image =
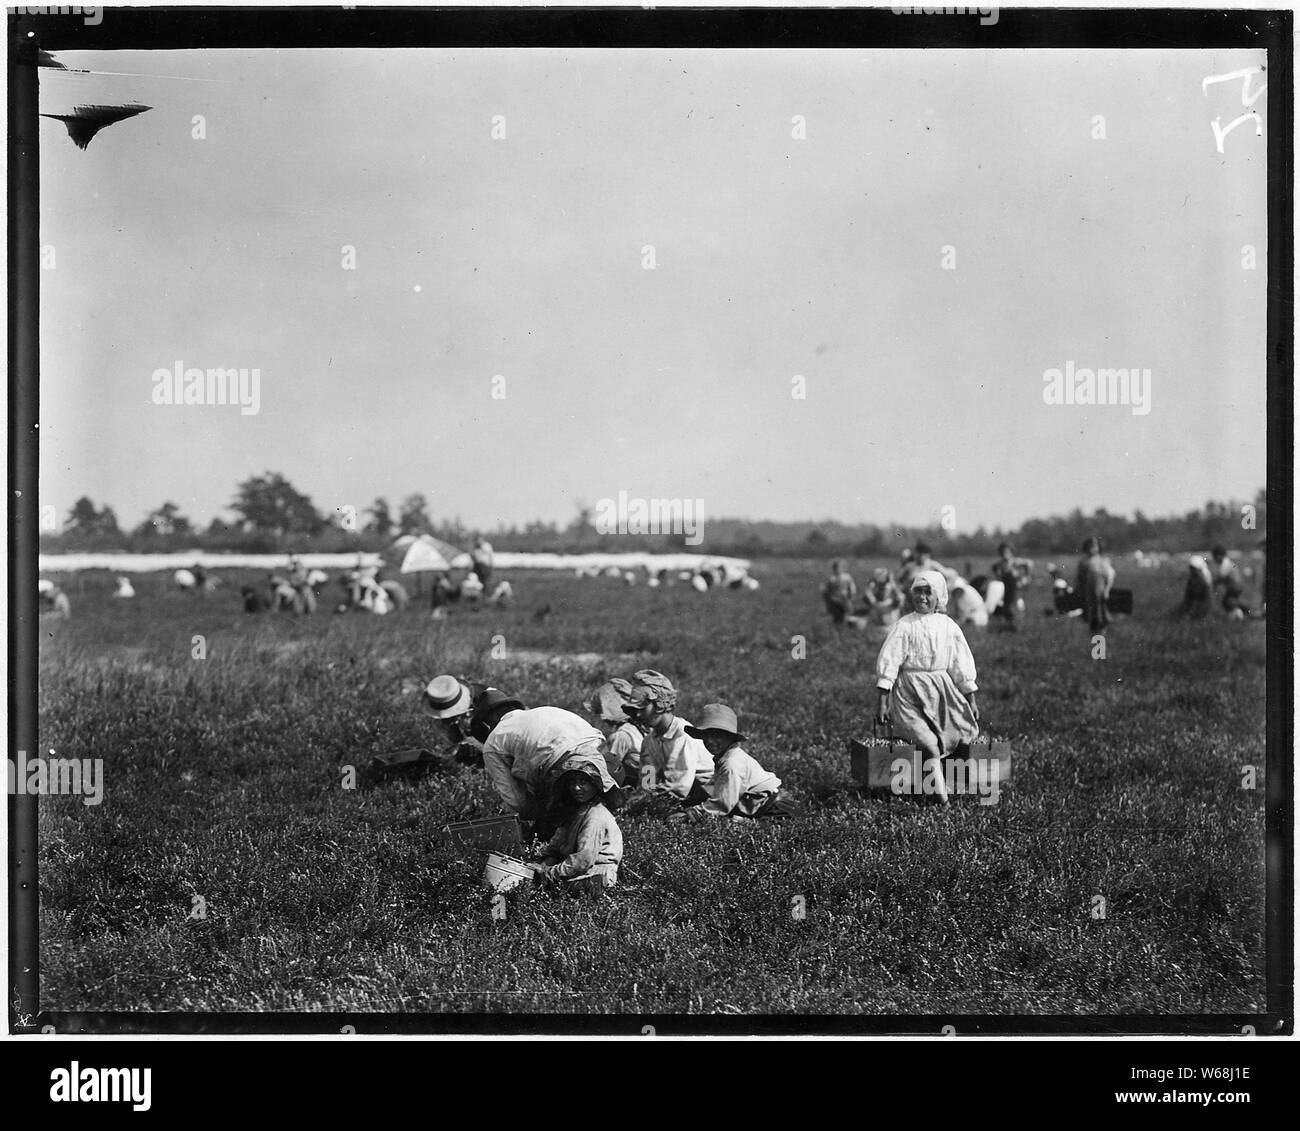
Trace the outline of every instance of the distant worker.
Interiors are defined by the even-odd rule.
[[[905,602],[904,595],[886,567],[879,567],[872,570],[871,578],[863,588],[863,598],[866,606],[869,623],[878,626],[889,626],[898,620]]]
[[[269,604],[266,598],[254,588],[250,586],[245,586],[240,589],[245,614],[254,614],[267,611]]]
[[[830,575],[821,587],[821,594],[826,608],[835,626],[843,625],[846,617],[852,613],[854,601],[857,595],[857,588],[854,580],[840,559],[831,563]]]
[[[439,573],[433,584],[431,594],[431,604],[432,614],[435,619],[443,619],[448,616],[450,605],[460,599],[461,587],[451,581],[445,572]]]
[[[904,547],[899,554],[899,564],[894,576],[897,584],[904,593],[906,593],[906,584],[910,582],[911,575],[915,572],[913,566],[914,554],[911,548]]]
[[[117,588],[113,594],[113,598],[127,599],[134,598],[136,594],[131,582],[129,578],[125,576],[119,576],[116,580]]]
[[[1109,558],[1102,553],[1102,546],[1099,538],[1091,536],[1081,546],[1081,558],[1078,565],[1076,587],[1081,603],[1083,615],[1088,621],[1090,632],[1103,633],[1110,620],[1109,607],[1109,598],[1116,574]]]
[[[990,571],[991,577],[1002,583],[1003,589],[1001,598],[996,607],[989,611],[994,619],[1011,631],[1017,630],[1020,613],[1023,609],[1023,601],[1019,590],[1029,582],[1031,563],[1026,559],[1016,557],[1013,549],[1009,543],[1003,542],[997,548],[998,558],[992,565]]]
[[[488,585],[493,568],[494,560],[494,554],[493,547],[481,536],[475,539],[474,548],[472,552],[473,570],[484,589]]]
[[[1054,563],[1047,563],[1047,573],[1051,580],[1053,608],[1045,609],[1044,613],[1065,616],[1079,616],[1082,612],[1078,596],[1064,575],[1064,571]]]
[[[476,572],[472,571],[466,575],[461,584],[460,591],[461,599],[467,602],[473,607],[477,607],[484,593],[484,586],[482,580]]]
[[[1204,558],[1195,554],[1189,560],[1187,577],[1185,583],[1182,603],[1175,611],[1175,616],[1202,619],[1209,613],[1213,598],[1214,580],[1210,569]]]
[[[1231,618],[1242,619],[1249,615],[1250,611],[1242,602],[1244,589],[1237,566],[1223,545],[1217,544],[1212,548],[1210,568],[1215,589],[1223,588],[1222,606]]]
[[[990,619],[984,600],[973,585],[959,576],[951,591],[952,609],[949,615],[960,625],[968,625],[974,627],[987,627]]]
[[[40,613],[50,613],[64,619],[70,618],[70,602],[67,596],[54,582],[41,578],[38,582],[38,608]]]
[[[919,573],[929,570],[936,571],[943,575],[946,583],[951,586],[959,576],[957,571],[938,562],[932,557],[932,550],[929,544],[923,541],[917,541],[913,554],[900,569],[898,576],[898,585],[906,593],[910,593],[911,583]]]
[[[298,555],[289,555],[287,583],[293,588],[295,596],[293,603],[294,611],[301,614],[313,614],[316,610],[316,597],[309,580],[309,572]]]

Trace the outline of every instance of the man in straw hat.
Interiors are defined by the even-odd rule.
[[[441,674],[430,681],[424,690],[422,698],[425,714],[436,721],[438,732],[448,744],[458,747],[469,740],[469,724],[473,703],[473,690],[467,683],[449,674]]]
[[[715,761],[714,777],[708,789],[708,800],[686,809],[688,819],[781,817],[797,815],[799,809],[789,794],[781,789],[781,779],[763,768],[740,744],[747,739],[739,731],[736,713],[725,704],[713,703],[705,706],[701,712],[699,725],[686,727],[686,733],[704,744]]]
[[[688,722],[675,715],[677,692],[665,674],[644,668],[633,675],[631,696],[622,710],[644,729],[645,735],[641,756],[642,774],[648,766],[654,768],[648,783],[659,791],[694,804],[708,799],[707,787],[712,780],[714,771],[713,757],[703,743],[687,733]]]
[[[600,781],[602,795],[616,805],[622,798],[608,768],[603,735],[573,712],[549,706],[526,709],[521,701],[494,689],[487,689],[476,703],[471,724],[474,734],[483,736],[483,765],[508,810],[540,826],[533,829],[536,835],[549,835],[549,807],[555,782],[567,770],[585,770]]]
[[[436,677],[426,686],[422,697],[425,714],[436,721],[441,735],[452,748],[457,761],[470,765],[483,766],[482,749],[486,733],[476,734],[473,729],[474,709],[487,691],[496,689],[487,684],[444,674]]]

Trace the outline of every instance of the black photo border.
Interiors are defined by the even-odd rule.
[[[1254,48],[1268,51],[1267,503],[1270,529],[1267,550],[1266,1013],[1229,1015],[648,1016],[644,1015],[45,1012],[40,1009],[36,862],[30,851],[36,798],[9,796],[9,1021],[11,1033],[245,1035],[361,1034],[638,1035],[652,1027],[656,1035],[936,1035],[949,1024],[960,1035],[1291,1035],[1294,1021],[1293,782],[1293,359],[1293,14],[1290,10],[1110,9],[1000,8],[997,24],[940,16],[899,18],[888,9],[558,8],[262,7],[111,7],[102,23],[88,27],[80,15],[8,15],[9,167],[9,532],[9,750],[36,749],[37,710],[38,372],[25,334],[39,304],[38,236],[15,207],[24,146],[36,147],[35,136],[23,133],[22,75],[34,68],[36,51],[244,48],[638,48],[779,49]]]

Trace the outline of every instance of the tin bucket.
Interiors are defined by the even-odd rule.
[[[533,870],[525,861],[499,853],[491,852],[487,856],[483,877],[484,882],[498,892],[504,892],[533,879]]]

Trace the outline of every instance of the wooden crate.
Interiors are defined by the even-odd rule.
[[[874,739],[868,742],[851,739],[849,745],[852,778],[869,789],[893,793],[896,777],[905,788],[898,791],[911,796],[917,791],[912,786],[923,779],[924,754],[918,747],[900,740]],[[1011,746],[1009,741],[981,737],[968,746],[959,747],[950,758],[944,760],[946,771],[969,783],[996,781],[999,788],[1010,782],[1012,774]],[[972,764],[960,768],[947,765],[964,759]],[[906,763],[906,767],[899,766],[897,774],[895,768],[900,758]],[[996,769],[990,766],[990,762],[996,763]]]
[[[476,851],[498,852],[510,856],[516,855],[511,851],[523,843],[522,832],[518,817],[510,815],[450,823],[442,828],[443,835],[459,848]]]
[[[901,740],[874,739],[868,742],[851,739],[849,745],[852,777],[859,783],[871,789],[889,790],[893,776],[892,766],[897,758],[904,758],[910,763],[918,748]]]
[[[998,780],[1001,785],[1012,781],[1012,752],[1009,740],[996,739],[983,736],[970,745],[969,752],[966,756],[981,760],[996,760],[998,764]],[[959,747],[958,757],[963,754]]]

